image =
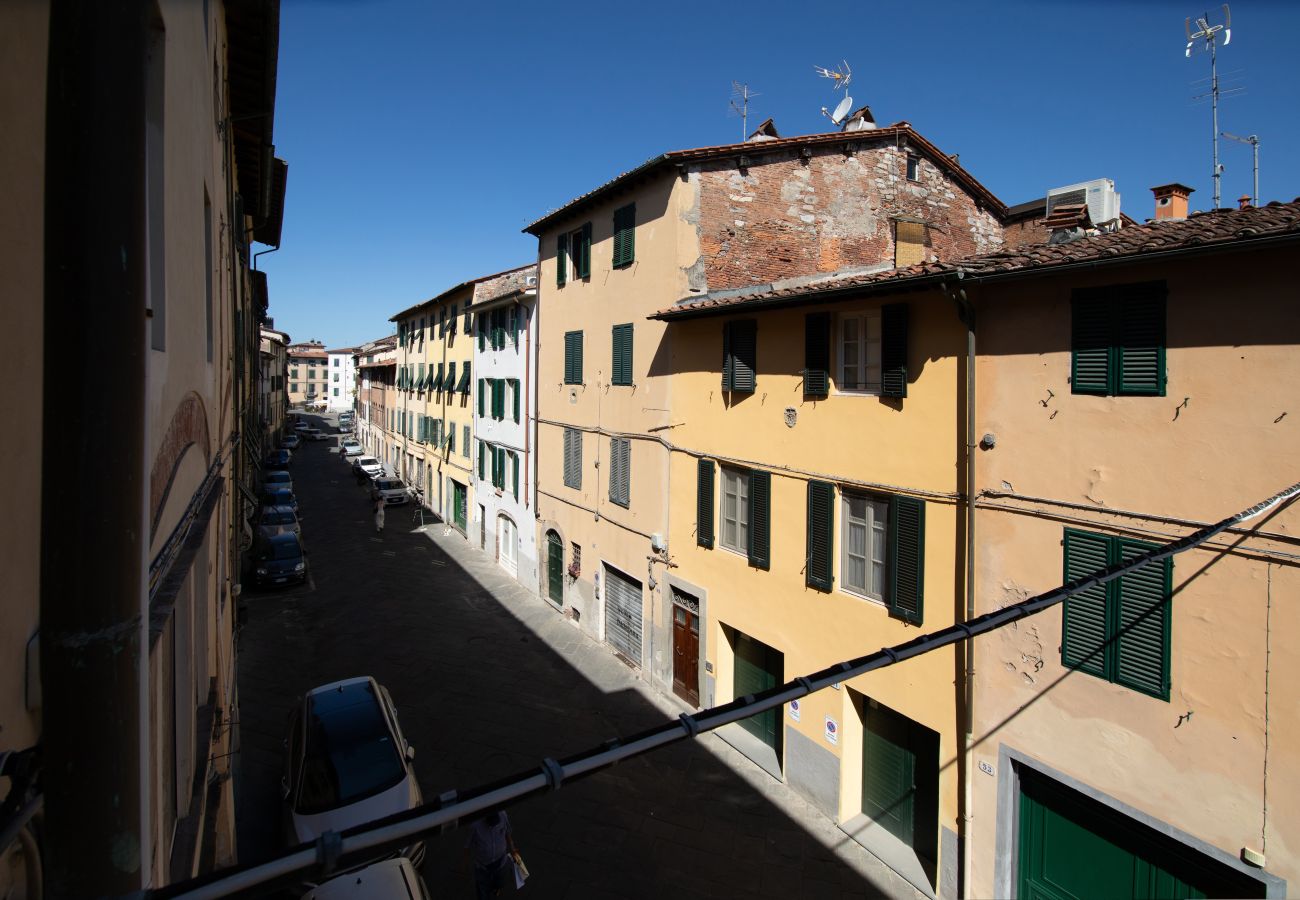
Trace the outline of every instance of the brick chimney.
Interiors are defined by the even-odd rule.
[[[1186,219],[1188,214],[1188,203],[1189,195],[1196,189],[1177,183],[1173,183],[1151,188],[1155,198],[1155,221]]]

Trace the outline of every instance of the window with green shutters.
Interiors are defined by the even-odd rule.
[[[830,313],[820,312],[805,315],[805,364],[803,374],[803,392],[805,396],[822,397],[829,395],[830,371]]]
[[[520,463],[519,455],[512,451],[510,455],[511,459],[513,490],[513,496],[515,500],[519,500]]]
[[[423,390],[424,386],[425,372],[425,363],[420,363],[418,367],[418,373],[417,382],[419,390]]]
[[[456,382],[456,362],[449,362],[446,375],[439,389],[441,391],[451,392]]]
[[[456,386],[455,390],[462,394],[468,394],[470,390],[471,378],[471,362],[465,361],[463,370],[459,382]]]
[[[475,327],[477,331],[478,347],[480,352],[486,352],[486,324],[484,318],[484,314],[480,312],[475,316]]]
[[[567,427],[564,431],[563,444],[563,483],[568,487],[580,490],[582,485],[582,434],[579,430]]]
[[[890,498],[889,514],[888,605],[891,615],[914,624],[921,624],[923,620],[925,502],[917,498],[894,496]]]
[[[558,234],[556,241],[556,281],[557,287],[563,287],[567,281],[567,273],[568,239],[566,234]],[[480,350],[483,349],[481,340],[480,342]]]
[[[713,461],[708,459],[699,459],[697,465],[697,545],[712,549],[714,542],[714,510],[715,466]]]
[[[805,573],[807,585],[823,591],[831,591],[834,583],[833,565],[835,488],[831,483],[810,481],[807,487],[807,532]]]
[[[485,379],[479,377],[478,382],[478,414],[480,418],[486,416],[485,409],[485,398],[486,394],[485,387]]]
[[[513,403],[513,421],[518,424],[521,419],[521,396],[520,383],[518,379],[509,379],[510,391]]]
[[[908,308],[906,304],[893,304],[882,307],[881,360],[881,395],[886,397],[905,398],[907,394],[908,372],[907,362],[908,352]]]
[[[571,249],[574,277],[583,280],[590,278],[590,266],[592,235],[592,224],[588,221],[581,228],[570,234],[569,243]]]
[[[612,334],[612,357],[611,380],[613,385],[631,386],[633,382],[632,365],[633,343],[633,324],[613,325]]]
[[[1165,396],[1166,378],[1166,287],[1164,281],[1075,290],[1072,297],[1071,316],[1071,393],[1110,396]]]
[[[613,257],[612,264],[615,269],[630,266],[635,260],[635,204],[630,204],[615,210],[613,218]]]
[[[504,419],[505,399],[505,379],[492,379],[492,418],[499,421]]]
[[[1170,600],[1172,592],[1172,559],[1167,559],[1148,565],[1103,585],[1094,585],[1064,601],[1062,652],[1062,664],[1166,701],[1170,692]],[[1064,529],[1064,579],[1068,583],[1152,550],[1156,545],[1125,538]]]
[[[478,476],[480,481],[485,480],[485,462],[486,444],[482,441],[478,441]]]
[[[470,429],[469,425],[464,425],[462,428],[462,452],[467,458],[471,452],[471,446]]]
[[[456,447],[456,433],[455,426],[454,424],[447,429],[446,444],[447,453],[450,454],[455,453]]]
[[[583,331],[571,331],[565,333],[564,362],[564,378],[565,384],[583,384]]]
[[[609,501],[627,508],[630,504],[630,440],[617,438],[610,438]]]
[[[756,332],[757,324],[755,320],[742,320],[725,323],[723,327],[723,363],[722,384],[723,390],[754,393],[756,385]]]

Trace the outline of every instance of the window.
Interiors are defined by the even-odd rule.
[[[632,366],[633,342],[633,324],[613,325],[612,334],[612,357],[611,378],[612,384],[628,386],[633,385]]]
[[[1071,372],[1072,393],[1109,396],[1139,395],[1164,397],[1166,383],[1165,356],[1166,286],[1162,281],[1074,291],[1072,299]]]
[[[464,425],[462,428],[462,453],[468,457],[471,451],[470,447],[471,443],[470,436],[470,429],[469,425]]]
[[[748,472],[731,469],[723,467],[722,472],[722,508],[720,517],[722,546],[738,552],[747,552],[748,544],[749,513],[748,500]]]
[[[505,379],[491,379],[492,418],[499,421],[504,419],[505,399]]]
[[[507,381],[510,387],[510,393],[513,403],[513,420],[516,424],[520,422],[520,383],[518,379],[508,379]]]
[[[746,556],[750,565],[764,569],[770,567],[770,473],[722,467],[722,500],[718,518],[722,546]],[[714,472],[712,460],[702,460],[698,462],[697,481],[697,543],[706,547],[713,547],[713,510]]]
[[[299,386],[297,382],[291,382],[290,387],[290,392],[299,392]]]
[[[609,500],[626,508],[630,505],[630,443],[629,439],[611,438],[610,453]]]
[[[844,492],[841,505],[843,520],[841,539],[841,562],[842,584],[846,591],[882,601],[886,592],[887,502],[862,495]]]
[[[456,385],[455,390],[462,394],[468,394],[470,390],[471,376],[471,363],[466,361],[458,384]]]
[[[581,462],[582,452],[582,433],[576,429],[566,427],[564,431],[563,446],[563,483],[568,487],[580,490],[581,486],[582,466]]]
[[[756,378],[756,320],[743,320],[725,323],[723,327],[723,369],[722,384],[723,390],[754,393]]]
[[[333,396],[338,398],[339,394],[339,389],[334,387],[333,392]]]
[[[486,414],[485,410],[486,400],[486,381],[482,378],[478,378],[478,416],[483,418]]]
[[[459,304],[453,304],[447,322],[447,327],[449,335],[455,335],[457,327],[459,312]]]
[[[1164,559],[1103,585],[1095,585],[1065,601],[1061,650],[1063,665],[1168,701],[1170,689],[1170,599],[1172,591],[1172,559]],[[1067,583],[1154,549],[1155,545],[1129,539],[1064,529],[1064,578]]]
[[[614,268],[621,268],[629,266],[634,262],[635,254],[634,240],[635,232],[635,204],[630,204],[614,211],[613,224],[613,259],[612,264]]]
[[[440,381],[435,387],[440,391],[451,392],[456,383],[456,362],[452,361],[447,364],[447,370],[445,378]]]
[[[895,267],[903,267],[925,261],[926,227],[922,222],[895,221]]]
[[[337,383],[340,379],[339,373],[335,373],[333,376],[333,381]]]
[[[340,364],[340,359],[336,357],[332,361],[333,366],[338,367]]]
[[[570,331],[565,334],[564,378],[565,384],[583,384],[583,331]]]
[[[909,181],[919,181],[919,157],[913,154],[908,154],[906,158],[906,176]]]
[[[421,392],[424,388],[425,376],[425,363],[420,363],[418,367],[418,375],[416,379],[416,386]],[[439,377],[441,374],[441,364],[439,364]]]
[[[590,275],[590,252],[592,232],[592,223],[588,222],[575,231],[557,236],[557,286],[563,286],[566,282],[568,273],[572,272],[573,279],[588,279]]]
[[[805,315],[805,366],[802,374],[804,379],[803,386],[805,396],[824,397],[829,394],[830,370],[830,314],[822,312]]]
[[[440,338],[446,336],[446,325],[447,309],[444,307],[439,310],[439,327],[438,334]]]
[[[296,366],[290,369],[290,377],[294,378],[298,378],[298,369]]]
[[[879,311],[869,313],[841,316],[839,335],[840,362],[837,387],[844,391],[879,392],[881,379],[881,323]]]

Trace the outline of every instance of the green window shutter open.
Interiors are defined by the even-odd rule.
[[[478,348],[480,352],[486,352],[486,338],[484,321],[481,312],[475,318],[477,330],[478,344]]]
[[[466,394],[470,391],[471,377],[471,363],[466,360],[459,384],[458,383],[456,390],[462,394]]]
[[[834,505],[835,490],[833,485],[825,482],[809,481],[807,489],[807,544],[806,585],[825,591],[831,591],[833,587]]]
[[[888,602],[891,615],[916,624],[922,624],[923,617],[925,502],[917,498],[894,496],[890,498],[888,528]]]
[[[630,204],[619,209],[614,212],[614,235],[613,266],[617,269],[631,265],[635,258],[635,204]]]
[[[582,370],[583,366],[583,331],[572,331],[565,334],[565,357],[564,376],[566,384],[582,384],[583,374]]]
[[[562,287],[566,284],[567,278],[567,236],[564,234],[559,234],[556,240],[556,267],[557,287]],[[481,343],[479,349],[483,349]]]
[[[749,474],[749,536],[748,561],[750,565],[763,570],[770,570],[770,501],[771,479],[770,473],[751,470]]]
[[[446,376],[442,383],[440,389],[451,393],[456,381],[456,363],[451,361],[448,365]]]
[[[517,454],[513,452],[510,455],[512,464],[513,478],[513,493],[514,499],[518,500],[519,496],[519,458]]]
[[[431,386],[431,390],[441,391],[442,389],[444,378],[444,363],[439,363],[436,376],[435,375]]]
[[[881,346],[882,380],[881,394],[888,397],[905,398],[907,394],[908,308],[906,304],[893,304],[882,307],[882,341]]]
[[[699,459],[697,465],[697,544],[712,550],[714,542],[714,500],[715,468],[714,461],[707,459]]]
[[[756,328],[757,324],[755,320],[742,320],[724,324],[724,347],[723,386],[724,390],[753,393],[756,385]]]
[[[520,383],[518,379],[511,379],[511,391],[513,398],[513,421],[519,424],[521,416],[521,398]]]
[[[1119,337],[1117,350],[1118,393],[1126,395],[1165,396],[1165,298],[1163,289],[1157,291],[1145,286],[1124,297],[1119,303]]]
[[[1111,382],[1111,332],[1109,318],[1109,303],[1102,298],[1079,294],[1073,298],[1071,312],[1072,322],[1071,341],[1072,345],[1071,368],[1072,392],[1078,394],[1108,395],[1114,392]]]
[[[505,416],[505,409],[506,379],[497,379],[497,386],[495,399],[496,403],[495,417],[499,420],[504,420]]]
[[[830,313],[821,312],[805,315],[805,349],[804,392],[805,396],[827,396],[829,392],[830,346]]]
[[[1064,601],[1062,649],[1062,664],[1105,678],[1107,669],[1108,603],[1108,585],[1096,585],[1069,597]],[[1067,584],[1110,565],[1110,539],[1102,535],[1066,529],[1064,536],[1064,579]]]
[[[629,386],[633,384],[632,375],[632,359],[633,327],[632,323],[613,326],[612,333],[612,375],[611,379],[613,384]]]
[[[420,363],[418,368],[417,385],[422,390],[424,386],[425,370],[425,363]]]
[[[479,480],[484,480],[485,472],[485,445],[483,441],[479,441],[478,446],[478,472]]]
[[[1170,646],[1170,598],[1172,591],[1172,559],[1153,563],[1124,576],[1113,588],[1118,600],[1114,624],[1117,636],[1115,649],[1114,680],[1119,684],[1164,700],[1169,700],[1170,685],[1169,668]],[[1155,549],[1155,545],[1127,539],[1114,538],[1119,555],[1115,562],[1126,561]]]
[[[588,222],[581,227],[581,238],[578,259],[578,270],[576,277],[586,279],[590,277],[590,268],[592,233],[592,224]]]
[[[485,410],[485,380],[482,378],[478,378],[478,413],[479,417],[483,417],[486,415]]]

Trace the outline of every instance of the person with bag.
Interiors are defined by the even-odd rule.
[[[505,812],[497,810],[477,820],[472,825],[465,845],[466,851],[473,863],[476,897],[480,900],[497,896],[508,877],[512,875],[519,859],[508,817]]]

